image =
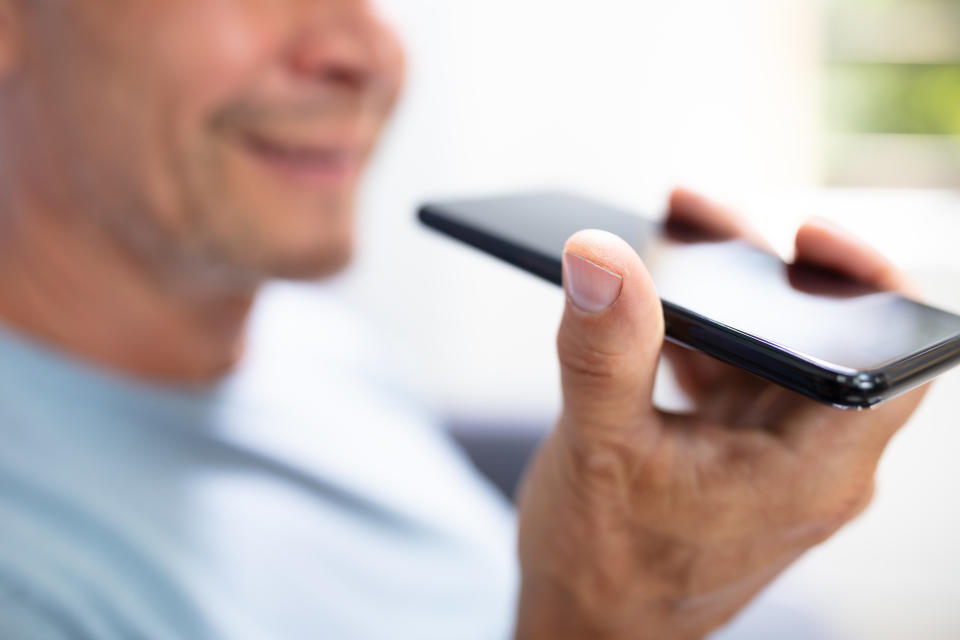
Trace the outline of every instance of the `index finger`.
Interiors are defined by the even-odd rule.
[[[721,238],[728,239],[740,238],[756,246],[772,252],[771,247],[763,237],[757,232],[736,212],[686,188],[677,188],[670,195],[668,221],[681,223],[699,228]]]
[[[796,261],[813,265],[843,274],[865,284],[882,289],[896,291],[910,295],[916,294],[915,288],[906,276],[889,260],[878,251],[842,228],[825,220],[816,218],[809,221],[800,228],[796,237]]]

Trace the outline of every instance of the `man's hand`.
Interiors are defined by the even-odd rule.
[[[564,255],[564,278],[568,301],[558,340],[565,405],[557,426],[534,460],[521,492],[519,548],[523,575],[517,638],[696,639],[726,622],[792,561],[861,512],[871,500],[875,470],[884,447],[917,407],[925,390],[913,391],[872,411],[854,412],[830,408],[703,355],[664,342],[664,321],[659,299],[640,259],[625,242],[605,232],[587,231],[570,238]],[[904,278],[879,254],[824,222],[812,222],[800,229],[796,238],[797,260],[833,269],[879,287],[906,290]],[[671,217],[729,236],[754,237],[735,216],[689,192],[677,191],[671,199]],[[680,383],[696,404],[693,415],[673,415],[655,409],[650,398],[661,353],[670,360]]]

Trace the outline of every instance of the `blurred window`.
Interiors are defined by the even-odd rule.
[[[960,187],[960,0],[831,0],[828,11],[826,110],[828,129],[826,176],[829,183],[839,185],[927,187]]]

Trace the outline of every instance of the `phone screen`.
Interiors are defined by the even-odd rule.
[[[518,246],[558,266],[566,240],[579,229],[601,229],[615,233],[632,245],[645,263],[663,301],[809,361],[842,372],[873,371],[957,337],[960,332],[960,317],[889,292],[877,291],[837,275],[807,266],[787,265],[777,257],[740,240],[711,238],[696,230],[664,225],[619,209],[576,196],[558,193],[529,195],[491,200],[462,201],[443,205],[444,215],[491,238]]]

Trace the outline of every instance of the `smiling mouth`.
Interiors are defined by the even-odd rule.
[[[302,184],[325,187],[334,186],[342,186],[353,181],[359,172],[361,164],[361,154],[355,146],[307,142],[282,141],[255,134],[248,134],[244,139],[246,150],[260,162],[286,178]]]

